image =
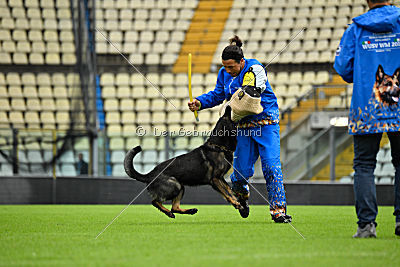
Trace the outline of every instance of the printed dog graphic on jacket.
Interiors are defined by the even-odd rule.
[[[399,87],[400,71],[400,67],[396,69],[396,70],[392,76],[384,73],[383,67],[379,64],[376,74],[376,80],[374,84],[373,91],[376,101],[383,103],[384,106],[393,105],[397,104],[399,101],[400,90]]]

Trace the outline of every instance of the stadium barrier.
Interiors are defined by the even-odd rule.
[[[56,179],[39,177],[33,177],[29,178],[25,177],[0,177],[0,204],[121,204],[127,204],[135,198],[145,188],[145,184],[126,178],[116,178],[64,177],[60,177]],[[284,182],[285,186],[288,205],[354,205],[353,185],[349,183],[311,182]],[[182,204],[227,204],[220,195],[208,186],[202,186],[198,187],[185,187],[185,193]],[[393,205],[394,195],[393,185],[385,184],[378,184],[376,187],[378,202],[379,205]],[[256,182],[252,184],[250,199],[250,204],[256,204],[263,205],[268,202],[263,198],[267,196],[265,182]],[[132,204],[150,204],[151,200],[147,192],[143,192]],[[261,192],[262,196],[255,191]]]

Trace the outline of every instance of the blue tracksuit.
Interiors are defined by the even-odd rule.
[[[255,86],[265,89],[261,95],[261,104],[264,110],[259,114],[246,116],[238,122],[238,126],[237,147],[234,156],[234,168],[236,169],[231,176],[234,191],[245,193],[249,192],[248,179],[254,175],[254,165],[259,156],[261,157],[262,168],[267,187],[269,201],[271,209],[282,208],[286,206],[286,202],[280,158],[279,116],[279,109],[277,103],[277,99],[273,92],[260,62],[254,59],[245,59],[245,66],[237,77],[233,77],[227,73],[223,66],[219,71],[216,86],[214,90],[195,98],[201,102],[201,109],[211,108],[222,103],[225,99],[229,101],[231,97],[238,89],[247,85],[245,77],[252,73],[255,78]]]

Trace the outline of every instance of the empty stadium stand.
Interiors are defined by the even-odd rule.
[[[345,85],[332,69],[334,54],[340,39],[351,18],[366,11],[365,0],[195,0],[191,1],[177,0],[95,0],[94,24],[97,29],[94,34],[95,46],[98,58],[97,67],[99,76],[98,91],[99,110],[104,109],[105,128],[103,148],[107,153],[102,160],[109,168],[108,174],[115,176],[125,176],[121,160],[128,149],[140,144],[144,150],[135,160],[139,170],[145,172],[164,159],[181,154],[203,143],[206,136],[176,137],[180,130],[208,132],[219,117],[219,107],[199,112],[200,122],[195,124],[193,114],[185,107],[188,100],[187,53],[193,53],[193,95],[197,96],[214,88],[222,50],[228,43],[228,39],[237,33],[244,41],[244,53],[247,58],[256,58],[265,64],[269,80],[276,95],[281,112],[281,133],[286,132],[315,110],[347,110],[351,97],[351,87]],[[56,130],[61,138],[70,125],[83,116],[80,90],[81,80],[74,67],[79,62],[72,10],[70,1],[54,0],[0,0],[0,129],[8,129],[8,133],[0,137],[0,143],[6,153],[11,153],[12,136],[9,128],[19,129],[21,140],[32,137],[30,142],[20,142],[18,155],[22,173],[44,173],[40,166],[51,159],[53,155],[52,130]],[[77,175],[74,165],[77,153],[83,152],[87,160],[90,147],[88,138],[76,138],[56,166],[56,174],[61,175]],[[385,160],[390,154],[387,149],[379,154],[380,166],[376,169],[378,180],[386,181],[392,171]],[[11,163],[0,156],[0,174],[7,175],[13,172]],[[138,134],[138,126],[147,131],[146,135]],[[140,74],[127,63],[124,57],[138,69]],[[318,180],[324,179],[326,172],[313,179]],[[77,125],[75,129],[84,129],[84,124]],[[43,143],[36,137],[48,140]]]
[[[7,1],[0,2],[0,15],[1,19],[0,36],[1,47],[0,52],[0,64],[11,64],[22,65],[26,64],[37,65],[72,65],[76,64],[74,37],[72,30],[72,25],[70,7],[70,2],[58,0],[56,1],[48,0],[50,1]]]

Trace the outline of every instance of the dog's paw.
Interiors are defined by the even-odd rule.
[[[198,211],[198,209],[194,208],[193,209],[189,209],[184,213],[187,214],[193,215],[196,214]]]
[[[243,209],[243,208],[239,202],[235,202],[231,204],[236,208],[234,209]]]
[[[167,213],[165,213],[168,217],[173,218],[175,218],[175,215],[171,212]]]

